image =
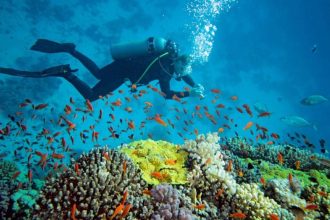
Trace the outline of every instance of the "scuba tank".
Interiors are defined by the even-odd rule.
[[[111,54],[114,60],[127,59],[125,58],[144,56],[151,54],[159,54],[163,52],[165,52],[167,45],[167,40],[163,38],[157,37],[151,37],[147,39],[142,41],[123,43],[111,45]]]

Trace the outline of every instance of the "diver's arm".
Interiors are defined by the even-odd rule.
[[[186,91],[179,92],[175,91],[172,91],[170,88],[170,81],[166,80],[167,81],[164,80],[160,81],[159,80],[160,87],[162,92],[166,95],[165,98],[168,99],[172,99],[174,95],[175,95],[180,98],[186,97],[190,95],[190,93]]]
[[[186,82],[189,86],[194,87],[196,84],[190,75],[186,75],[181,78],[185,81],[183,82]]]

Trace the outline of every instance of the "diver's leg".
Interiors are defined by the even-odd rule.
[[[76,75],[71,73],[64,77],[65,79],[73,85],[84,98],[89,100],[92,101],[96,100],[99,97],[94,92],[86,83],[79,79]]]
[[[15,76],[30,77],[39,78],[43,77],[42,74],[42,72],[23,71],[10,68],[4,68],[0,67],[0,73],[6,74],[9,75]]]
[[[98,98],[101,96],[105,96],[112,92],[122,85],[123,81],[124,83],[123,79],[112,79],[106,78],[108,79],[103,79],[99,82],[92,88],[94,95]]]
[[[62,52],[70,54],[81,62],[96,78],[100,79],[99,70],[99,69],[95,63],[90,59],[86,56],[75,49],[75,44],[71,43],[60,43],[53,41],[45,39],[38,39],[30,49],[36,51],[47,53],[58,53]]]
[[[84,98],[93,101],[97,99],[101,96],[104,96],[108,94],[118,88],[123,82],[123,80],[111,80],[111,81],[104,79],[99,82],[92,88],[89,87],[86,83],[79,79],[76,75],[72,74],[70,74],[64,77],[64,78],[74,86],[80,93]]]
[[[83,54],[76,50],[72,50],[74,51],[69,52],[70,54],[81,62],[97,79],[101,79],[100,70],[96,64],[89,58]]]
[[[4,68],[0,67],[0,73],[6,74],[8,75],[25,77],[40,78],[52,76],[64,76],[68,74],[69,73],[77,71],[78,70],[71,70],[69,63],[64,65],[60,65],[48,68],[42,71],[25,71],[9,68]]]

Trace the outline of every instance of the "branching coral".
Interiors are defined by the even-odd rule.
[[[92,150],[89,154],[81,156],[77,161],[72,163],[72,169],[69,169],[56,179],[51,179],[45,186],[38,201],[34,211],[36,217],[44,219],[53,219],[55,215],[59,219],[67,219],[73,216],[78,219],[86,218],[93,219],[108,217],[112,216],[119,204],[123,203],[125,191],[129,194],[125,203],[134,204],[128,216],[133,216],[142,219],[151,214],[149,209],[144,204],[145,197],[142,196],[143,189],[147,186],[146,182],[142,180],[141,173],[125,155],[116,151],[111,151],[106,148]]]
[[[220,151],[220,147],[218,143],[219,139],[216,133],[212,133],[214,134],[209,134],[205,137],[204,135],[199,135],[195,141],[190,140],[185,142],[183,146],[182,145],[182,150],[189,152],[188,159],[188,163],[187,165],[190,172],[188,175],[188,179],[191,187],[196,188],[198,192],[202,192],[205,196],[214,198],[219,190],[224,190],[224,194],[231,196],[236,193],[236,183],[233,176],[225,170],[225,163],[223,159],[223,155]]]
[[[252,184],[247,184],[245,183],[237,186],[237,191],[234,197],[233,203],[236,207],[236,211],[240,211],[244,213],[249,219],[256,220],[260,220],[269,219],[270,214],[276,214],[281,217],[283,214],[279,204],[277,204],[274,200],[264,196],[263,192],[259,189],[258,185],[254,183]],[[292,214],[290,218],[287,217],[282,219],[293,219]],[[285,214],[288,215],[288,213]]]

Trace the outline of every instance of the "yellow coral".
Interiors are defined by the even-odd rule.
[[[183,184],[187,183],[187,171],[184,164],[187,158],[187,153],[183,151],[178,151],[178,146],[165,141],[154,141],[150,139],[137,141],[131,143],[126,146],[122,147],[120,151],[124,153],[131,158],[134,164],[138,166],[141,170],[143,179],[150,184],[155,185],[166,182],[172,184]]]

